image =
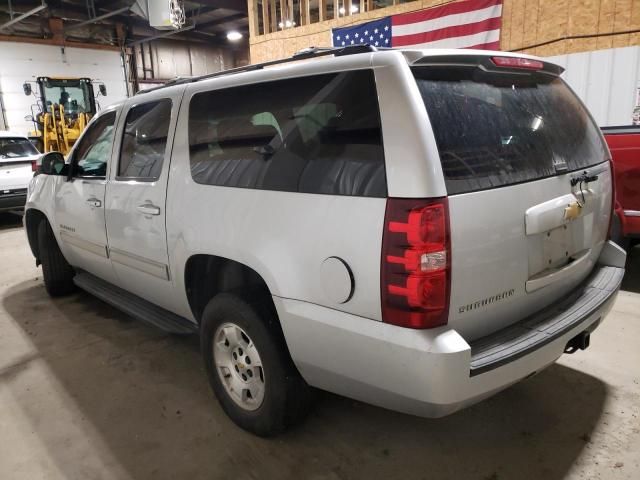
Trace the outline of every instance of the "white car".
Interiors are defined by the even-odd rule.
[[[290,59],[192,79],[148,91],[101,111],[77,142],[66,164],[59,153],[43,156],[41,171],[30,184],[24,225],[37,263],[42,263],[45,286],[51,295],[69,294],[76,285],[132,315],[174,333],[198,332],[209,381],[225,412],[240,426],[259,435],[272,435],[303,418],[314,386],[387,408],[423,416],[443,416],[478,401],[547,367],[564,353],[588,347],[590,335],[611,309],[624,273],[625,252],[607,239],[613,204],[610,156],[599,130],[585,107],[559,76],[563,68],[538,58],[511,53],[464,50],[380,51],[366,46],[309,50]]]
[[[37,159],[40,155],[38,151],[28,139],[22,135],[6,131],[0,131],[0,212],[7,211],[19,211],[23,209],[26,201],[28,184],[33,176]]]

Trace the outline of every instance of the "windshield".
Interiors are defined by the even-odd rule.
[[[475,67],[420,67],[413,70],[431,122],[439,152],[448,193],[454,194],[499,187],[547,177],[587,167],[605,161],[607,154],[598,129],[583,105],[560,78],[544,74],[503,74],[487,72]]]
[[[92,112],[91,93],[89,89],[89,85],[86,81],[78,80],[56,80],[48,79],[42,83],[42,91],[45,101],[47,110],[50,110],[52,105],[62,105],[66,113],[72,114],[75,113],[83,113]]]
[[[38,151],[27,138],[4,138],[0,137],[0,159],[10,159],[22,157],[38,155]]]

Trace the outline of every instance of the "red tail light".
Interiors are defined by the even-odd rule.
[[[450,270],[451,260],[448,203],[446,197],[428,200],[391,198],[387,199],[381,270],[382,317],[384,322],[409,328],[422,329],[435,327],[447,324],[450,292]]]
[[[492,57],[492,60],[495,65],[499,67],[513,68],[524,69],[539,70],[544,68],[544,64],[541,61],[524,58],[516,57]]]

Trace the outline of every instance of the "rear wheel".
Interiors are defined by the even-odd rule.
[[[274,315],[264,303],[250,303],[235,295],[223,293],[213,298],[204,310],[201,326],[201,348],[206,370],[213,390],[227,415],[240,427],[260,436],[270,436],[280,433],[303,418],[308,411],[311,400],[311,390],[298,373],[288,353],[285,342]]]
[[[50,296],[60,296],[72,293],[76,289],[73,279],[75,273],[73,269],[65,259],[58,245],[50,225],[47,220],[42,220],[38,226],[38,240],[39,258],[41,262],[45,287]]]

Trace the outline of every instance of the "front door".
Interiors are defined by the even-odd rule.
[[[55,198],[56,224],[54,228],[59,229],[62,251],[71,265],[85,270],[108,281],[114,281],[115,277],[109,258],[105,224],[105,194],[107,179],[107,170],[112,152],[116,112],[108,111],[95,119],[87,128],[71,155],[71,164],[72,178],[68,181],[60,182]]]
[[[167,307],[170,303],[167,298],[171,296],[171,273],[169,268],[165,224],[165,201],[171,142],[169,134],[173,129],[179,98],[163,98],[156,95],[153,99],[131,106],[123,115],[118,161],[112,170],[106,198],[106,223],[109,240],[110,257],[118,278],[118,285],[158,305]]]

